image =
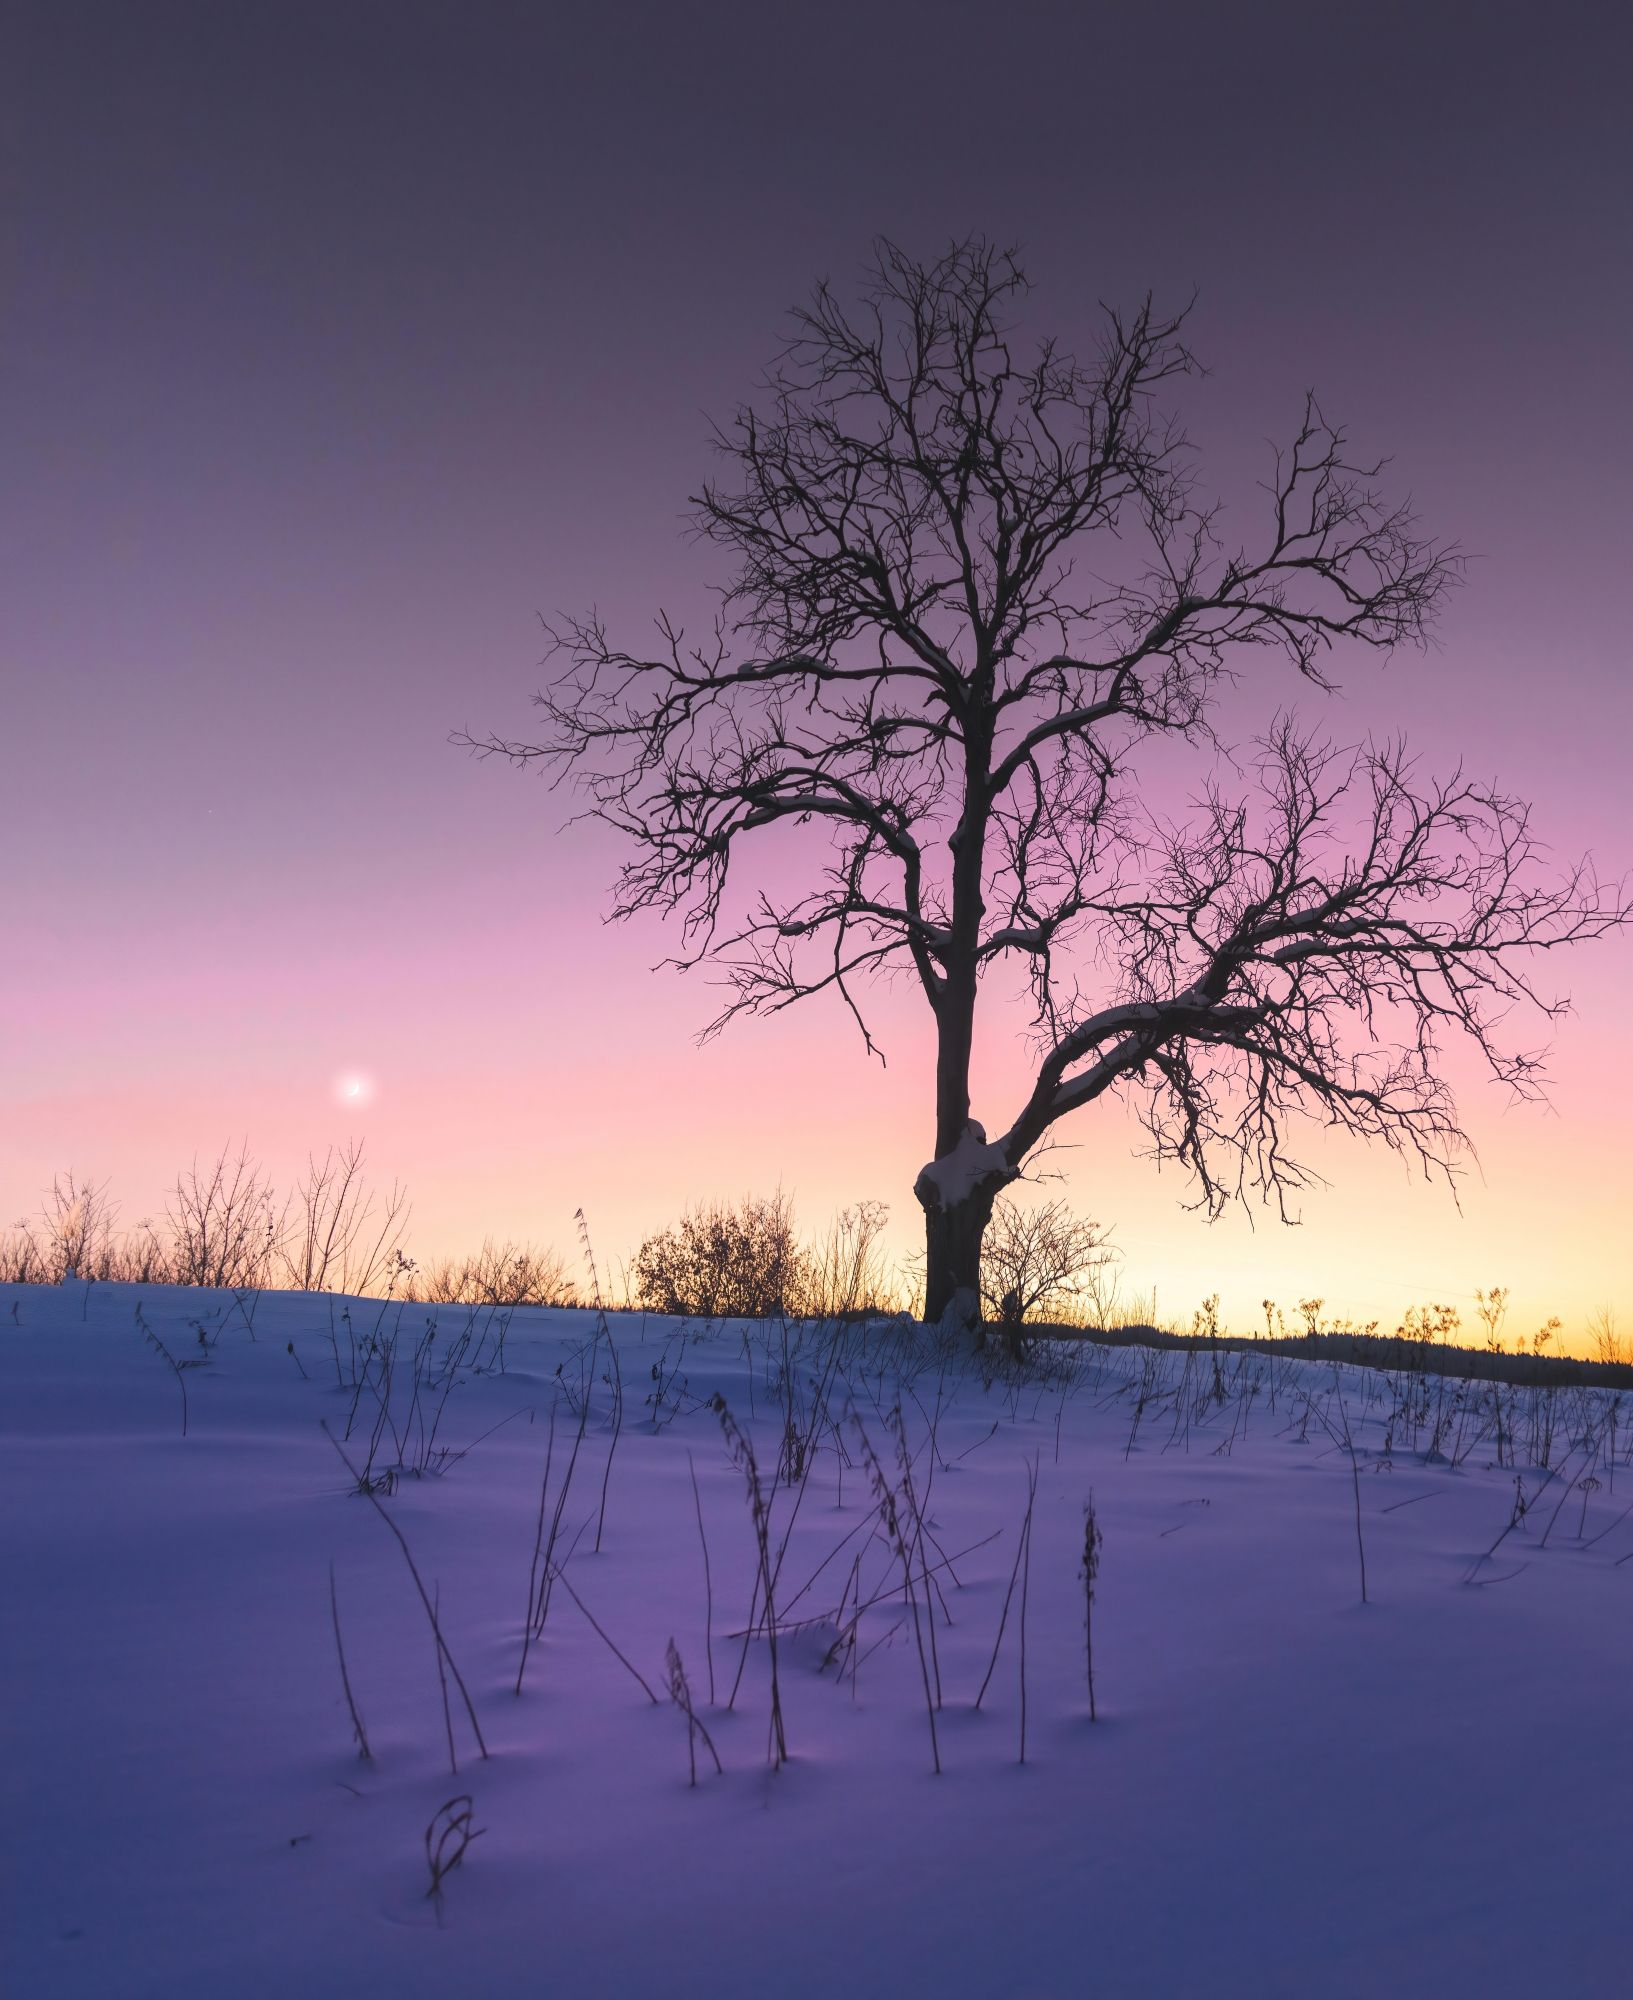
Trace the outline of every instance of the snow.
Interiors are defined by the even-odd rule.
[[[1523,1395],[1517,1473],[1472,1402],[1435,1457],[1396,1415],[1389,1377],[1255,1355],[1208,1356],[1093,1349],[1075,1380],[1008,1388],[898,1326],[848,1334],[843,1356],[778,1329],[611,1320],[626,1403],[593,1552],[611,1430],[613,1367],[592,1314],[519,1312],[502,1322],[442,1307],[410,1415],[425,1309],[341,1301],[83,1285],[0,1292],[8,1882],[4,1991],[58,2000],[389,1995],[705,1996],[1502,1995],[1629,1991],[1627,1639],[1633,1529],[1625,1418],[1598,1392],[1560,1392],[1550,1477],[1535,1465]],[[861,1618],[857,1686],[823,1662],[856,1552],[865,1595],[889,1585],[856,1425],[896,1477],[887,1418],[898,1397],[950,1619],[935,1626],[942,1776],[933,1775],[921,1664],[898,1588]],[[768,1766],[768,1646],[756,1639],[733,1711],[726,1708],[756,1567],[744,1484],[707,1398],[722,1395],[771,1481],[783,1427],[779,1378],[812,1410],[826,1372],[829,1412],[777,1580],[789,1764]],[[514,1695],[552,1402],[557,1400],[551,1507],[577,1427],[566,1394],[590,1374],[594,1396],[563,1518],[564,1578],[659,1696],[671,1636],[726,1769],[689,1785],[684,1717],[647,1697],[560,1588]],[[373,1505],[353,1491],[320,1421],[362,1465],[380,1403],[350,1378],[352,1345],[396,1333],[391,1412],[374,1465],[427,1460],[377,1496],[419,1565],[492,1754],[482,1760],[451,1689],[459,1775],[450,1775],[433,1637],[401,1552]],[[1015,1561],[1030,1462],[1039,1480],[1026,1586],[1027,1763],[1019,1765],[1019,1585],[987,1699],[974,1712]],[[428,1899],[423,1830],[444,1801],[468,1792],[480,1834],[436,1905]],[[1087,1719],[1080,1556],[1090,1490],[1105,1538],[1093,1615],[1099,1721]],[[375,1757],[355,1754],[328,1605],[332,1559],[349,1674]],[[695,1467],[711,1557],[716,1704],[708,1704],[704,1575],[690,1472]],[[429,1458],[439,1371],[465,1343]],[[786,1483],[771,1501],[774,1548],[794,1510]],[[1532,1510],[1483,1563],[1512,1515],[1517,1478]],[[1356,1492],[1371,1602],[1360,1602]]]
[[[972,1119],[967,1122],[956,1146],[948,1153],[922,1168],[914,1190],[923,1203],[928,1190],[935,1198],[925,1205],[947,1208],[954,1208],[969,1198],[982,1183],[996,1177],[1003,1183],[1014,1177],[1001,1144],[987,1142],[984,1126]]]

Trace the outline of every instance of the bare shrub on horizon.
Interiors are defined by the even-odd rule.
[[[406,1188],[396,1181],[382,1197],[365,1180],[364,1142],[357,1139],[308,1157],[306,1172],[285,1197],[246,1148],[226,1147],[207,1165],[196,1158],[174,1178],[161,1224],[145,1217],[124,1235],[116,1232],[117,1208],[107,1185],[70,1172],[58,1174],[43,1192],[39,1211],[0,1234],[0,1284],[59,1284],[69,1274],[92,1281],[230,1289],[261,1288],[382,1296],[436,1303],[569,1306],[579,1303],[579,1291],[555,1249],[487,1238],[474,1255],[442,1258],[421,1271],[403,1248],[410,1209]]]
[[[178,1174],[167,1201],[166,1218],[170,1230],[172,1283],[230,1290],[265,1285],[280,1253],[286,1226],[287,1202],[280,1208],[271,1182],[243,1144],[234,1157],[229,1147],[203,1168],[197,1158]]]
[[[12,1283],[58,1283],[70,1273],[88,1279],[106,1279],[115,1255],[114,1225],[118,1211],[109,1194],[109,1184],[81,1177],[70,1170],[56,1175],[42,1194],[37,1219],[21,1217],[0,1248],[0,1277]]]
[[[632,1271],[634,1304],[647,1311],[684,1317],[757,1319],[799,1312],[811,1259],[797,1242],[791,1200],[780,1191],[773,1197],[746,1196],[737,1203],[717,1199],[695,1205],[675,1224],[648,1237],[637,1252]]]
[[[1112,1262],[1104,1230],[1091,1220],[1077,1216],[1062,1198],[1028,1208],[1002,1196],[995,1204],[984,1242],[981,1263],[982,1302],[985,1316],[1012,1332],[1034,1319],[1070,1322],[1080,1317],[1086,1304],[1099,1303],[1090,1294],[1087,1280]]]
[[[407,1264],[401,1248],[410,1212],[406,1190],[395,1181],[381,1206],[364,1180],[364,1143],[360,1138],[327,1149],[321,1161],[309,1154],[307,1170],[287,1205],[289,1223],[276,1249],[289,1289],[366,1294],[384,1278],[394,1283]]]
[[[843,1318],[861,1313],[889,1311],[897,1304],[897,1289],[886,1261],[882,1239],[889,1212],[886,1203],[869,1199],[843,1209],[805,1253],[801,1306],[803,1316],[818,1318]]]
[[[1628,1359],[1627,1343],[1618,1330],[1615,1311],[1610,1306],[1601,1306],[1589,1318],[1587,1325],[1587,1336],[1593,1347],[1596,1359],[1606,1364],[1619,1365]]]
[[[85,1282],[323,1291],[428,1304],[573,1309],[589,1302],[561,1254],[549,1245],[485,1238],[478,1252],[415,1263],[402,1250],[408,1199],[395,1182],[382,1207],[364,1185],[360,1142],[309,1157],[307,1175],[286,1198],[243,1146],[178,1174],[163,1224],[144,1218],[122,1232],[109,1184],[68,1170],[53,1176],[35,1213],[0,1231],[0,1286],[58,1285],[70,1274]],[[1105,1233],[1058,1202],[1013,1212],[1000,1200],[983,1270],[984,1311],[1001,1326],[1009,1292],[1025,1323],[1052,1335],[1078,1331],[1116,1344],[1288,1345],[1367,1367],[1393,1366],[1397,1346],[1416,1370],[1515,1383],[1624,1382],[1631,1355],[1611,1305],[1602,1306],[1569,1329],[1557,1314],[1544,1317],[1534,1333],[1503,1336],[1511,1289],[1495,1284],[1472,1291],[1480,1340],[1454,1305],[1433,1301],[1408,1306],[1394,1326],[1333,1315],[1322,1297],[1299,1298],[1292,1320],[1271,1297],[1261,1301],[1262,1328],[1233,1333],[1220,1318],[1217,1292],[1188,1321],[1159,1313],[1156,1290],[1124,1291]],[[607,1290],[605,1311],[644,1311],[684,1318],[827,1320],[893,1315],[923,1319],[923,1258],[894,1268],[884,1234],[890,1213],[884,1203],[866,1198],[838,1211],[821,1234],[801,1242],[790,1197],[699,1203],[677,1225],[650,1237]],[[1053,1291],[1045,1281],[1050,1268],[1064,1270],[1063,1249],[1083,1259]]]
[[[572,1307],[582,1303],[579,1288],[568,1272],[564,1258],[552,1248],[488,1238],[472,1256],[441,1258],[411,1272],[404,1297],[432,1304],[492,1304],[512,1306]]]

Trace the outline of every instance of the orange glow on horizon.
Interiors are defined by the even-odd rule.
[[[903,1260],[919,1247],[911,1181],[926,1156],[928,1048],[906,997],[886,996],[888,1069],[867,1061],[845,1023],[816,1012],[747,1026],[700,1049],[690,1037],[708,996],[647,968],[651,957],[628,931],[599,931],[571,985],[551,985],[556,1024],[543,1033],[524,978],[485,1036],[489,1047],[527,1051],[529,1060],[409,1068],[407,1046],[391,1058],[398,1080],[387,1097],[350,1069],[326,1092],[294,1084],[278,1051],[247,1061],[248,1077],[188,1083],[159,1077],[50,1091],[9,1107],[0,1186],[7,1221],[35,1209],[39,1185],[58,1167],[109,1179],[125,1223],[162,1212],[164,1185],[182,1163],[241,1135],[281,1185],[292,1184],[312,1150],[362,1135],[374,1184],[406,1183],[414,1206],[407,1249],[421,1260],[474,1247],[486,1236],[552,1243],[576,1264],[572,1211],[584,1207],[604,1269],[629,1259],[642,1238],[698,1198],[786,1188],[808,1233],[863,1196],[890,1204],[890,1248]],[[1184,1208],[1185,1187],[1134,1156],[1141,1135],[1117,1107],[1101,1106],[1058,1128],[1061,1148],[1041,1164],[1060,1180],[1042,1186],[1112,1227],[1129,1303],[1154,1296],[1158,1321],[1184,1326],[1206,1295],[1219,1293],[1224,1321],[1239,1333],[1259,1328],[1266,1296],[1292,1320],[1299,1298],[1323,1297],[1326,1316],[1394,1327],[1409,1304],[1452,1304],[1473,1333],[1475,1289],[1510,1285],[1509,1343],[1558,1314],[1566,1323],[1561,1348],[1582,1350],[1588,1316],[1607,1304],[1633,1326],[1633,1298],[1619,1254],[1630,1194],[1618,1105],[1629,1083],[1626,1055],[1578,1020],[1564,1025],[1552,1109],[1505,1110],[1489,1091],[1467,1090],[1464,1105],[1482,1155],[1455,1200],[1393,1159],[1348,1142],[1305,1149],[1330,1184],[1306,1197],[1300,1227],[1233,1210],[1214,1224]],[[1020,1090],[1019,1044],[1008,1077],[989,1063],[976,1095],[996,1126]],[[611,1053],[639,1045],[638,1064]]]

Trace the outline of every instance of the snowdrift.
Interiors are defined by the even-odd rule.
[[[7,1992],[104,2000],[285,2000],[288,1995],[676,1996],[1497,1995],[1631,1991],[1628,1651],[1633,1479],[1623,1404],[1597,1389],[1521,1389],[1232,1353],[1060,1348],[1014,1379],[946,1354],[905,1323],[829,1330],[77,1285],[0,1294],[0,1423],[5,1437]],[[1089,1714],[1083,1547],[1089,1497],[1103,1538],[1092,1608],[1095,1709]]]

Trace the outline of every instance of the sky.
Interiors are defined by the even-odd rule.
[[[784,1186],[810,1224],[858,1197],[886,1199],[905,1251],[932,1126],[927,1025],[901,992],[881,997],[887,1069],[869,1063],[843,1010],[816,1004],[697,1046],[715,996],[656,966],[675,945],[660,924],[607,925],[618,844],[526,775],[468,759],[452,732],[526,734],[547,614],[593,606],[637,642],[657,609],[706,610],[719,563],[682,534],[685,502],[709,467],[708,425],[748,394],[815,278],[850,285],[877,233],[926,252],[973,231],[1025,246],[1031,328],[1089,341],[1098,301],[1195,299],[1192,342],[1210,371],[1185,406],[1209,484],[1242,508],[1310,386],[1472,564],[1429,656],[1341,662],[1342,696],[1255,686],[1343,737],[1402,729],[1430,766],[1465,765],[1526,796],[1562,862],[1590,850],[1613,876],[1633,863],[1626,771],[1633,697],[1623,596],[1633,452],[1626,360],[1633,292],[1626,18],[1610,5],[1540,6],[611,7],[473,4],[22,4],[6,12],[0,229],[0,823],[7,859],[0,983],[0,1217],[25,1214],[58,1168],[107,1179],[133,1222],[187,1159],[242,1140],[285,1180],[311,1150],[360,1135],[380,1177],[408,1183],[421,1255],[511,1235],[570,1247],[579,1206],[610,1263],[694,1198]],[[1301,1225],[1188,1213],[1184,1184],[1134,1157],[1137,1135],[1110,1106],[1060,1128],[1061,1193],[1114,1229],[1130,1284],[1180,1320],[1210,1291],[1245,1326],[1266,1295],[1393,1323],[1405,1305],[1509,1283],[1517,1323],[1633,1303],[1628,1267],[1631,949],[1619,939],[1556,969],[1577,1010],[1556,1033],[1551,1107],[1514,1109],[1469,1071],[1462,1109],[1480,1156],[1460,1204],[1355,1146],[1317,1149],[1330,1186],[1305,1200]],[[975,1112],[1002,1130],[1020,1088],[1019,1018],[996,1001],[985,1013]]]

